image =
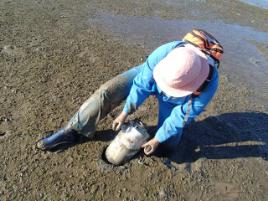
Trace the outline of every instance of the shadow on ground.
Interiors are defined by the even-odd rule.
[[[217,116],[209,117],[201,121],[195,122],[188,128],[184,132],[182,139],[177,151],[174,155],[170,156],[173,161],[178,163],[189,162],[194,162],[200,158],[215,159],[230,159],[234,158],[257,157],[268,158],[268,115],[264,113],[254,112],[238,112],[236,113],[227,113]],[[102,141],[109,141],[115,136],[111,130],[105,130],[105,131],[97,133],[95,140]],[[153,132],[156,128],[149,128],[149,132]]]
[[[227,113],[217,116],[209,117],[201,121],[195,122],[189,127],[185,129],[182,139],[178,147],[178,150],[167,156],[164,152],[156,155],[160,157],[168,157],[171,161],[176,163],[193,162],[200,158],[215,159],[227,159],[251,157],[261,157],[267,160],[268,156],[268,115],[264,113],[254,112],[238,112],[236,113]],[[111,129],[96,132],[94,140],[97,141],[105,141],[107,142],[113,139],[115,135]],[[71,146],[78,144],[86,143],[92,141],[82,137],[81,138],[78,143],[67,146],[60,149],[63,151]],[[148,129],[150,133],[154,133],[156,129],[153,127],[149,127]]]
[[[218,116],[210,117],[192,124],[189,128],[185,129],[183,137],[176,153],[171,158],[171,160],[178,163],[189,162],[194,162],[200,158],[215,159],[227,159],[251,157],[261,157],[267,160],[268,156],[268,115],[264,113],[252,112],[241,112],[237,113],[226,113]]]

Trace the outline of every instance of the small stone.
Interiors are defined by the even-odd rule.
[[[166,198],[166,194],[165,190],[161,189],[159,192],[159,197],[161,200]]]
[[[6,133],[1,131],[0,132],[0,137],[4,136]]]

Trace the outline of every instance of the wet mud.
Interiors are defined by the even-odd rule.
[[[267,107],[268,93],[267,85],[268,63],[267,9],[260,8],[238,1],[199,0],[113,1],[58,0],[54,1],[32,0],[17,1],[3,0],[0,3],[0,150],[0,200],[122,200],[211,200],[266,201],[268,197],[268,111]],[[101,121],[93,140],[82,139],[77,143],[53,152],[41,152],[35,149],[35,141],[64,125],[87,99],[100,85],[124,71],[143,62],[153,49],[162,43],[181,38],[183,34],[196,26],[210,30],[224,44],[225,53],[220,70],[220,85],[217,94],[207,109],[184,133],[178,152],[170,157],[156,155],[147,158],[140,152],[134,159],[122,166],[117,167],[106,163],[102,158],[102,153],[114,136],[111,127],[112,119],[122,110],[122,104]],[[129,119],[139,118],[148,125],[150,133],[154,131],[157,120],[157,101],[151,96]]]

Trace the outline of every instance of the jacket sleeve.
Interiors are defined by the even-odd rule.
[[[155,82],[153,78],[153,70],[156,65],[175,47],[182,42],[176,41],[175,41],[163,45],[159,47],[151,53],[143,65],[140,73],[134,78],[132,88],[131,86],[130,92],[127,98],[123,111],[126,113],[130,114],[134,112],[144,101],[147,97],[153,93],[154,93],[154,86]]]
[[[160,127],[156,133],[155,137],[160,143],[165,141],[171,137],[175,135],[181,135],[182,133],[184,119],[186,115],[186,113],[188,106],[188,101],[183,104],[184,105],[179,105],[173,108],[173,109],[170,115],[164,122],[161,127]],[[205,108],[212,99],[217,89],[218,85],[218,73],[216,69],[211,82],[207,87],[198,97],[192,98],[192,103],[190,106],[190,111],[189,116],[185,125],[189,124],[196,117],[201,113],[203,112]]]
[[[153,87],[154,81],[152,71],[148,65],[147,63],[144,63],[140,73],[137,75],[133,81],[133,84],[131,88],[124,107],[123,110],[125,113],[130,114],[134,112],[144,101],[153,91]]]

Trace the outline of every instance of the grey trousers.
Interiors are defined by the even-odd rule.
[[[133,82],[133,80],[136,76],[142,69],[142,64],[129,70],[113,78],[102,85],[100,87],[97,91],[95,91],[89,99],[85,101],[79,109],[75,114],[70,120],[67,125],[67,127],[72,129],[85,136],[91,138],[93,137],[96,130],[96,126],[101,119],[103,118],[123,101],[125,100],[129,93]]]

